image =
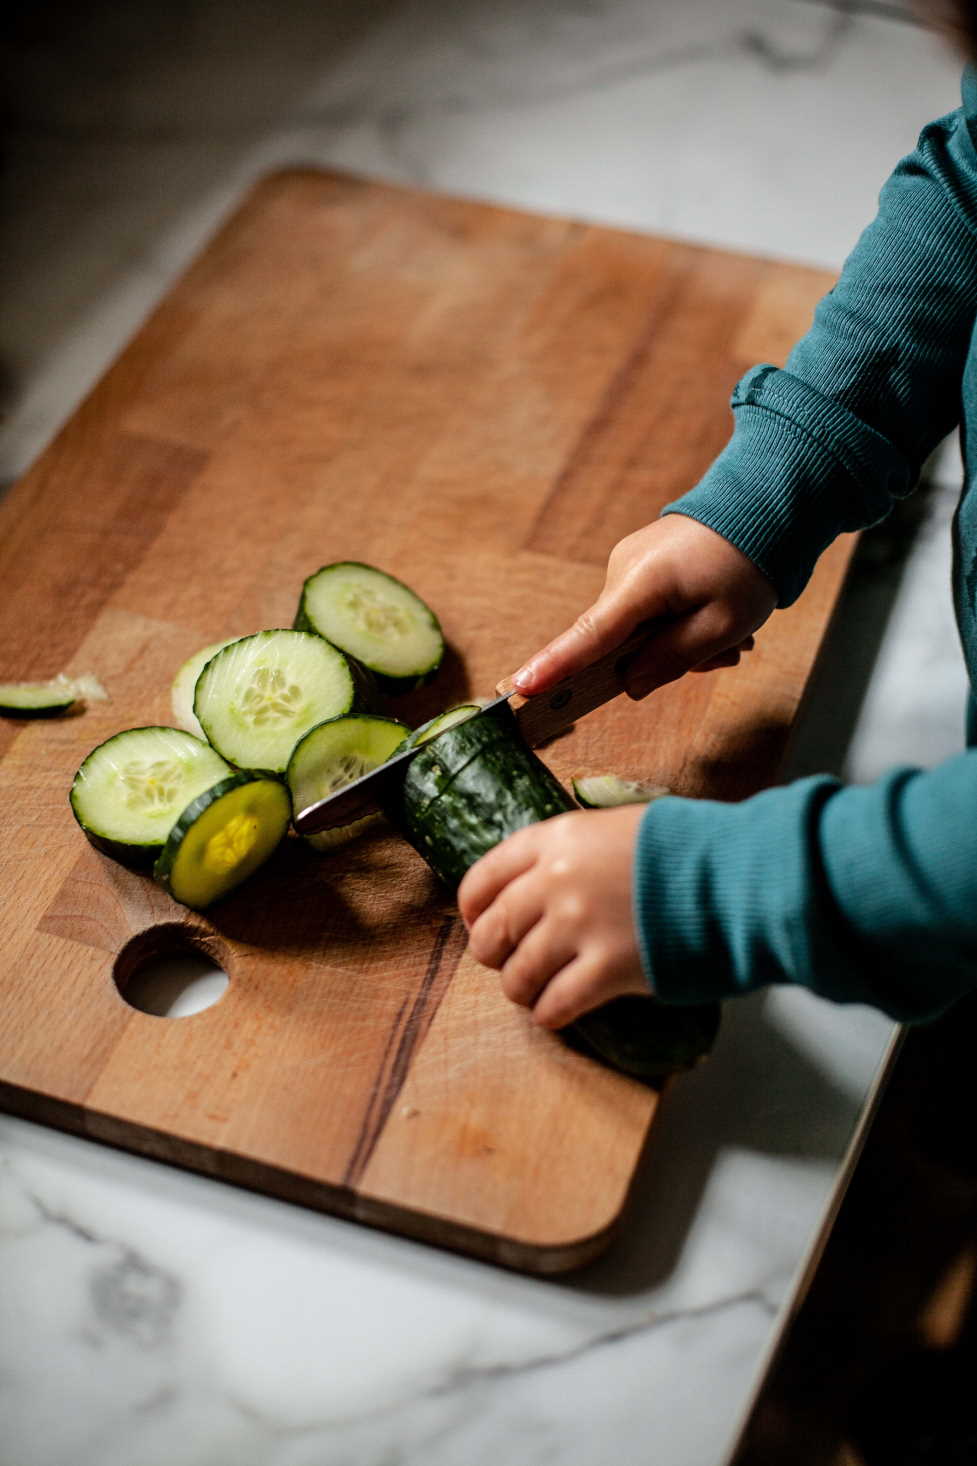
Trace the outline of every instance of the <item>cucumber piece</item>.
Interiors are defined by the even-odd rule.
[[[262,631],[230,643],[206,663],[195,684],[194,711],[208,740],[229,762],[243,768],[283,772],[298,740],[318,722],[352,711],[355,699],[354,679],[345,655],[319,636],[295,630],[275,629]]]
[[[575,777],[571,781],[574,794],[579,804],[586,808],[608,808],[637,803],[648,803],[671,792],[668,788],[646,781],[626,779],[612,774]]]
[[[664,1004],[653,996],[625,995],[585,1014],[562,1032],[571,1046],[602,1059],[618,1070],[636,1079],[651,1082],[692,1067],[708,1054],[714,1045],[721,1022],[721,1008],[718,1002],[681,1006]]]
[[[293,751],[286,770],[286,778],[295,810],[302,810],[385,762],[402,746],[409,731],[406,725],[395,720],[371,715],[353,715],[330,719],[318,724],[302,737]],[[377,816],[367,815],[347,825],[305,837],[314,848],[325,849],[341,844],[376,822]]]
[[[49,680],[0,683],[0,715],[19,717],[44,717],[64,714],[82,703],[107,700],[107,693],[94,676],[69,677],[65,673]]]
[[[424,744],[448,729],[482,711],[483,703],[464,703],[456,706],[430,719],[411,732],[406,741],[405,747],[411,748]]]
[[[522,739],[510,707],[502,705],[447,729],[417,752],[408,765],[401,787],[389,796],[386,813],[452,891],[469,867],[492,847],[519,828],[575,807],[563,788]],[[632,1078],[650,1082],[689,1067],[711,1048],[720,1022],[719,1004],[668,1007],[653,998],[631,997],[603,1005],[561,1031],[563,1040]]]
[[[469,867],[492,847],[520,827],[574,808],[573,802],[549,770],[523,741],[509,707],[503,705],[456,723],[422,746],[410,761],[400,785],[390,794],[387,809],[389,817],[452,891]]]
[[[128,864],[147,864],[158,855],[174,822],[189,801],[231,772],[229,765],[212,747],[185,731],[167,727],[151,726],[127,730],[111,737],[90,752],[77,771],[69,795],[72,812],[93,846]]]
[[[373,675],[379,693],[397,695],[417,687],[434,677],[444,655],[444,641],[439,622],[428,606],[401,581],[371,566],[356,562],[339,562],[322,567],[305,581],[294,624],[297,629],[318,633]]]
[[[286,833],[292,811],[288,792],[280,780],[260,772],[244,770],[231,774],[197,795],[180,813],[155,864],[153,874],[177,901],[195,910],[203,910],[246,879],[266,861]]]
[[[171,706],[175,724],[203,739],[205,735],[193,708],[196,681],[207,662],[226,646],[239,639],[235,637],[214,642],[196,652],[181,665],[171,686]]]

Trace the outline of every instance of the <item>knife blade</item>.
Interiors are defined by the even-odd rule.
[[[508,703],[520,732],[530,747],[539,747],[566,730],[581,717],[610,701],[624,690],[622,675],[626,661],[643,645],[660,622],[645,622],[617,647],[577,673],[562,680],[545,693],[526,698],[514,690],[510,678],[498,683],[496,696],[474,717],[488,716],[503,705]],[[408,763],[421,748],[429,748],[434,739],[392,756],[388,761],[296,813],[293,822],[297,833],[306,835],[345,825],[381,807],[389,787],[402,777]]]

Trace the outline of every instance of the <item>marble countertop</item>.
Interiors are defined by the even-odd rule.
[[[733,1004],[710,1062],[672,1086],[656,1122],[622,1231],[603,1258],[563,1280],[529,1278],[320,1215],[9,1118],[0,1118],[0,1274],[2,1281],[0,1460],[7,1466],[161,1466],[167,1462],[243,1466],[392,1466],[396,1464],[491,1466],[498,1460],[580,1466],[657,1461],[687,1466],[723,1461],[834,1195],[893,1025],[868,1009],[841,1012],[800,993],[777,992]]]
[[[598,1263],[560,1280],[528,1279],[0,1115],[0,1466],[489,1466],[501,1458],[521,1465],[722,1466],[832,1211],[896,1030],[884,1016],[782,989],[728,1005],[720,1044],[709,1062],[672,1086],[660,1111],[621,1234]],[[272,166],[309,162],[836,267],[872,212],[879,185],[924,121],[956,105],[959,64],[896,3],[832,4],[806,0],[547,0],[447,7],[425,0],[329,7],[220,1],[194,8],[96,6],[56,41],[25,18],[17,37],[3,271],[18,284],[3,329],[5,422],[0,461],[7,480],[25,467],[249,183]],[[795,755],[794,771],[831,763],[860,779],[907,755],[930,762],[960,747],[964,676],[953,648],[946,535],[955,478],[949,451],[897,568],[856,584],[842,619],[846,655],[830,659]],[[874,673],[855,725],[838,740],[838,691],[867,614],[885,601]]]

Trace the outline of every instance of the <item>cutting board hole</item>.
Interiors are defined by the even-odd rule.
[[[117,958],[113,975],[117,989],[127,1004],[137,1010],[152,1016],[172,1019],[185,1018],[207,1010],[220,1001],[229,986],[229,977],[214,956],[188,942],[181,932],[179,939],[168,938],[165,930],[135,937]]]

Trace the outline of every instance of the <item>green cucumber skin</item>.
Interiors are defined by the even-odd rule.
[[[480,715],[444,731],[415,754],[391,799],[386,813],[451,891],[455,891],[466,871],[485,853],[519,828],[573,809],[573,801],[543,763],[522,741],[510,712],[504,708],[505,721],[494,714]]]
[[[94,678],[87,676],[76,679],[62,673],[55,677],[39,681],[8,682],[0,684],[0,716],[20,719],[58,717],[82,710],[89,699],[106,700],[106,694]]]
[[[442,639],[441,654],[431,666],[421,672],[398,678],[375,670],[361,663],[343,648],[339,648],[354,668],[362,671],[365,686],[371,689],[374,701],[357,710],[369,711],[378,709],[383,698],[401,696],[429,684],[435,677],[443,661],[445,646],[442,627],[438,618],[427,604],[423,602],[432,618]],[[326,566],[322,566],[305,580],[292,629],[306,631],[319,635],[328,640],[310,618],[306,608],[307,586]],[[335,563],[377,572],[377,567],[354,561],[343,561]],[[416,597],[417,593],[396,577],[385,571],[380,571],[386,578],[402,586]]]
[[[87,839],[95,850],[132,870],[150,872],[160,853],[161,844],[141,845],[111,840],[88,829],[79,819],[78,821]]]
[[[182,841],[195,822],[214,801],[240,786],[263,780],[284,785],[284,780],[277,772],[239,769],[195,797],[183,810],[171,828],[166,841],[156,858],[152,872],[155,879],[169,891],[169,877]]]
[[[578,807],[540,759],[524,744],[509,707],[503,706],[446,730],[420,749],[408,765],[402,785],[391,797],[385,812],[450,890],[454,892],[467,870],[483,855],[519,828]],[[652,1083],[691,1067],[713,1047],[722,1014],[718,1002],[684,1007],[663,1004],[654,998],[636,995],[618,999],[586,1014],[560,1032],[567,1043],[636,1080]]]
[[[487,852],[518,829],[572,809],[562,789],[549,774],[545,781],[536,769],[519,766],[510,754],[487,749],[457,774],[440,796],[425,807],[420,823],[406,829],[407,837],[449,888],[455,890],[468,869]]]
[[[53,718],[65,716],[78,706],[81,700],[77,694],[61,701],[31,708],[18,707],[0,704],[0,716],[19,720]]]
[[[693,1067],[713,1049],[721,1021],[721,1005],[717,1002],[684,1006],[666,1005],[649,994],[622,996],[580,1017],[564,1031],[571,1045],[605,1060],[618,1070],[638,1080],[652,1082]]]

